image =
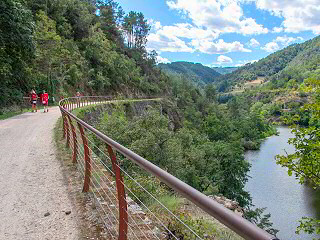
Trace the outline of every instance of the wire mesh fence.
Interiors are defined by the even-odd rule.
[[[110,97],[76,97],[64,99],[59,103],[63,119],[63,129],[67,146],[72,149],[73,159],[83,179],[83,191],[91,194],[95,201],[95,205],[110,239],[219,239],[219,233],[215,228],[206,227],[203,219],[194,220],[191,216],[193,210],[182,210],[165,204],[166,201],[161,201],[159,192],[166,191],[173,201],[180,194],[242,236],[247,239],[277,239],[244,219],[218,204],[191,187],[134,153],[112,140],[71,113],[74,109],[91,105],[110,103]],[[143,171],[142,177],[125,164],[127,162],[132,162],[140,167]]]
[[[128,231],[126,234],[129,239],[179,239],[168,227],[168,219],[173,218],[184,226],[198,239],[203,239],[173,213],[140,183],[132,176],[128,173],[118,164],[115,165],[120,169],[125,180],[121,181],[127,193],[123,199],[127,202],[126,212],[128,216],[126,222],[128,226]],[[115,174],[112,169],[110,156],[106,153],[107,151],[106,146],[103,150],[95,144],[90,138],[87,138],[87,144],[90,154],[91,181],[90,188],[100,215],[109,234],[112,239],[119,235],[119,210],[119,204],[116,187]],[[85,177],[85,159],[84,144],[81,139],[81,133],[79,129],[75,128],[76,141],[70,141],[70,146],[74,155],[75,148],[77,152],[77,166],[80,173],[83,178]],[[160,217],[145,203],[139,197],[135,192],[143,192],[163,208],[162,214],[167,221]],[[70,127],[76,121],[71,121]],[[68,127],[70,137],[72,133]]]

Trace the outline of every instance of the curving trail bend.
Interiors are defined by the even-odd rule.
[[[56,122],[60,115],[59,107],[50,108],[49,113],[36,112],[38,113],[26,113],[4,120],[0,121],[0,239],[12,240],[27,239],[79,239],[79,232],[77,224],[78,217],[75,208],[72,204],[68,196],[67,185],[63,177],[61,166],[55,156],[55,150],[53,136],[53,129]],[[72,212],[67,215],[68,210]]]

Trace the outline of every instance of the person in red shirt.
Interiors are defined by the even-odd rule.
[[[37,106],[36,108],[37,99],[37,95],[35,91],[33,89],[30,94],[30,99],[32,106],[32,112],[37,112]]]
[[[42,93],[40,98],[41,100],[42,105],[43,103],[44,108],[44,112],[48,112],[48,101],[49,97],[45,90],[43,90],[43,93]]]

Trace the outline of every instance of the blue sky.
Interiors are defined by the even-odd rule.
[[[188,61],[201,63],[208,66],[238,66],[261,59],[271,53],[294,43],[300,43],[310,39],[320,34],[320,0],[166,0],[161,1],[155,0],[123,0],[118,1],[127,14],[130,10],[142,12],[152,27],[148,38],[147,49],[158,51],[158,62]]]

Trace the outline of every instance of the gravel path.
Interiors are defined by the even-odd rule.
[[[50,108],[49,113],[27,113],[13,117],[9,119],[0,121],[0,239],[12,240],[55,239],[79,239],[79,231],[77,225],[78,218],[75,210],[68,196],[67,185],[64,180],[60,164],[55,156],[55,152],[53,136],[53,128],[60,114],[58,107]],[[71,214],[65,214],[71,210]]]

